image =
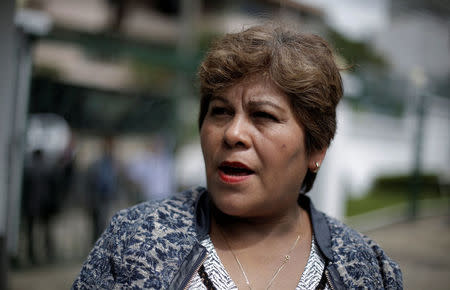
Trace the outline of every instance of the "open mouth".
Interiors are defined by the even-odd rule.
[[[254,174],[254,171],[250,169],[245,165],[239,162],[222,162],[219,166],[220,175],[222,179],[223,180],[227,182],[238,182],[243,180],[253,174]]]

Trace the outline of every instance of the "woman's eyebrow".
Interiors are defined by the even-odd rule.
[[[285,112],[287,111],[284,108],[273,102],[264,100],[250,100],[247,104],[253,107],[265,106],[269,106],[274,108],[280,111]]]

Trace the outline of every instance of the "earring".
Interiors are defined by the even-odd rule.
[[[316,167],[314,171],[312,172],[317,173],[319,171],[320,167],[320,163],[317,161],[316,160],[315,165]]]

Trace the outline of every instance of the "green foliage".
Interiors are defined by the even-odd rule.
[[[352,216],[378,209],[403,203],[409,201],[409,195],[414,184],[415,180],[409,175],[391,175],[389,176],[382,176],[376,179],[373,186],[370,190],[368,194],[361,198],[351,198],[347,200],[346,211],[346,216]],[[420,199],[439,198],[439,189],[438,176],[431,174],[420,176],[420,195],[417,197]]]
[[[381,192],[398,192],[402,193],[406,192],[413,186],[418,182],[420,184],[421,190],[423,195],[439,195],[439,183],[438,176],[434,174],[426,174],[419,176],[418,180],[414,180],[410,175],[398,175],[384,176],[377,178],[374,184],[372,191]]]
[[[211,31],[207,30],[205,30],[199,33],[198,42],[198,49],[200,54],[200,58],[203,58],[204,55],[214,41],[221,37],[222,35],[216,32]]]
[[[384,208],[384,207],[396,205],[407,201],[407,197],[406,194],[400,194],[397,192],[387,192],[371,191],[369,194],[361,198],[351,198],[347,200],[346,211],[346,216],[352,216],[365,213],[374,210]]]
[[[343,36],[343,35],[332,29],[329,29],[328,34],[328,39],[336,50],[352,67],[361,65],[373,67],[373,68],[383,70],[388,68],[388,63],[382,55],[378,54],[368,43],[352,40]]]
[[[148,89],[168,95],[170,94],[176,78],[176,71],[172,70],[167,67],[163,66],[158,66],[143,62],[133,61],[131,67],[136,85],[139,88]]]

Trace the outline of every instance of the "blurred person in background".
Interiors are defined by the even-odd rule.
[[[141,194],[140,201],[159,200],[167,197],[173,193],[175,180],[174,175],[173,162],[173,158],[168,149],[167,142],[160,136],[158,135],[153,138],[152,142],[148,144],[145,151],[141,153],[128,165],[126,174],[129,179],[138,186]]]
[[[87,196],[88,208],[91,219],[93,229],[92,236],[94,243],[105,229],[108,223],[110,208],[112,203],[117,196],[118,184],[118,165],[113,154],[114,142],[112,137],[108,136],[103,139],[102,144],[102,152],[100,158],[92,163],[88,170],[87,181]]]
[[[23,214],[25,218],[27,239],[28,257],[32,265],[38,262],[35,250],[40,248],[40,241],[35,238],[40,224],[44,233],[44,250],[46,257],[50,257],[53,253],[53,248],[50,229],[50,219],[54,209],[54,204],[52,198],[52,188],[51,175],[45,163],[44,152],[42,149],[34,149],[31,154],[31,159],[29,165],[25,166],[23,182],[23,193],[22,198]]]
[[[201,98],[199,122],[201,144],[206,168],[207,187],[189,190],[159,202],[147,202],[118,213],[92,250],[73,285],[73,289],[105,288],[192,289],[402,289],[401,270],[373,240],[351,229],[340,222],[316,210],[306,194],[311,188],[336,130],[336,107],[343,94],[341,77],[328,44],[318,36],[300,33],[278,25],[254,26],[239,33],[228,34],[213,45],[199,68]]]
[[[28,134],[35,137],[34,142],[29,141],[30,150],[25,163],[23,181],[22,207],[26,229],[26,239],[28,243],[27,255],[33,264],[40,262],[39,258],[43,257],[48,261],[52,261],[55,257],[55,247],[53,233],[53,223],[64,206],[72,186],[72,180],[74,173],[75,149],[73,137],[61,151],[57,150],[53,147],[49,146],[45,139],[52,135],[57,130],[52,130],[51,123],[39,123],[40,126],[36,126],[35,120],[43,121],[39,117],[33,118],[32,116]],[[58,140],[63,141],[65,138],[58,134]],[[40,135],[35,132],[45,132],[45,134]]]
[[[75,173],[75,163],[76,157],[74,139],[72,137],[67,147],[61,153],[57,158],[55,164],[51,167],[52,199],[52,211],[56,214],[60,213],[61,209],[65,207],[69,196],[73,187],[73,181]]]

